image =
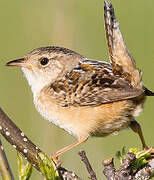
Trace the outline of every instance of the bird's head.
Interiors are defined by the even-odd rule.
[[[29,53],[23,58],[11,61],[6,64],[8,66],[16,66],[21,67],[24,74],[28,81],[30,86],[31,86],[33,93],[35,93],[39,92],[42,88],[58,79],[62,78],[65,74],[73,69],[84,57],[81,55],[69,49],[58,47],[52,46],[48,46],[50,47],[44,47],[38,48],[34,50]]]

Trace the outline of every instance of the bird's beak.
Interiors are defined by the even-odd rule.
[[[26,62],[24,58],[20,58],[20,59],[13,60],[6,63],[6,66],[11,66],[24,67],[29,69],[30,68],[30,64]]]
[[[18,59],[10,61],[6,63],[6,66],[22,66],[24,62],[24,58],[20,58],[22,59]]]

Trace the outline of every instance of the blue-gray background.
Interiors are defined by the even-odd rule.
[[[19,68],[11,68],[4,66],[7,61],[22,57],[28,52],[37,47],[52,45],[63,46],[74,50],[89,58],[108,61],[108,55],[105,37],[103,13],[103,0],[28,0],[16,0],[12,1],[8,0],[0,0],[0,90],[0,105],[19,127],[24,131],[26,135],[40,147],[44,151],[49,155],[68,144],[72,143],[75,139],[62,130],[54,126],[42,118],[35,109],[33,104],[31,91],[26,80],[23,76]],[[129,50],[137,62],[137,66],[142,70],[144,84],[149,88],[154,90],[154,7],[154,0],[112,0],[120,27]],[[137,147],[141,148],[141,144],[138,137],[131,130],[121,131],[118,136],[113,136],[105,138],[91,138],[85,143],[67,152],[61,156],[64,167],[73,170],[84,179],[88,179],[88,175],[77,153],[81,149],[86,150],[89,159],[97,173],[98,178],[102,180],[102,167],[101,163],[103,159],[114,156],[116,151],[121,149],[123,146],[130,147]],[[149,98],[141,115],[137,120],[141,123],[147,143],[153,145],[154,136],[153,132],[154,124],[154,98]],[[17,180],[17,170],[16,153],[15,149],[2,138],[3,144],[15,176]],[[41,179],[39,174],[35,169],[31,179]]]

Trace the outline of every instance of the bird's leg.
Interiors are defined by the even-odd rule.
[[[142,143],[143,150],[144,149],[148,149],[148,147],[145,142],[141,127],[139,123],[135,120],[133,120],[132,122],[131,120],[130,127],[134,132],[138,134]]]
[[[153,154],[154,154],[154,148],[150,148],[146,145],[144,137],[142,131],[140,124],[135,120],[133,120],[132,122],[131,120],[130,127],[133,131],[139,135],[140,141],[141,139],[143,149],[146,150],[150,149],[150,153]]]
[[[58,166],[61,164],[59,160],[58,159],[59,156],[65,152],[78,145],[84,142],[88,139],[88,136],[87,136],[83,138],[79,138],[78,141],[74,142],[74,143],[67,146],[61,149],[55,153],[51,156],[52,160],[55,162],[56,166],[60,167]]]

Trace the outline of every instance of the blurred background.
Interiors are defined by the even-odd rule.
[[[49,155],[55,152],[65,146],[72,143],[75,139],[65,132],[43,119],[35,109],[33,102],[32,94],[27,82],[19,68],[10,68],[3,65],[7,62],[14,59],[23,57],[28,52],[38,47],[45,46],[54,45],[66,47],[72,49],[81,54],[89,58],[108,61],[108,53],[107,49],[104,28],[103,9],[104,1],[102,0],[30,0],[32,1],[16,0],[12,1],[8,0],[0,0],[0,90],[0,105],[9,116],[37,146]],[[154,91],[154,9],[154,0],[112,0],[115,10],[116,16],[120,24],[120,28],[122,32],[128,48],[135,59],[138,67],[142,70],[144,84],[150,89]],[[121,150],[123,146],[130,147],[136,147],[141,148],[141,144],[137,135],[130,130],[121,131],[118,136],[112,136],[105,138],[91,138],[85,143],[63,154],[61,158],[64,167],[74,171],[84,179],[88,179],[88,175],[86,170],[77,153],[81,149],[85,150],[94,169],[97,174],[98,179],[103,179],[103,168],[101,163],[103,159],[115,156],[116,150]],[[150,97],[147,101],[144,110],[140,116],[136,118],[142,126],[146,140],[148,145],[154,145],[154,98]],[[0,135],[16,180],[17,178],[17,163],[16,150]],[[38,172],[34,170],[31,179],[43,179]],[[118,160],[116,164],[118,165]]]

